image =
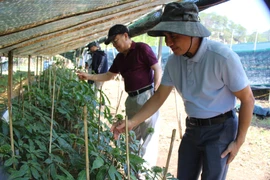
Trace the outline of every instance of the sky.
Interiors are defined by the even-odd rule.
[[[268,8],[263,0],[230,0],[230,1],[223,3],[207,9],[200,12],[209,13],[214,12],[220,15],[225,16],[230,20],[238,24],[240,24],[247,29],[247,33],[250,33],[258,31],[260,33],[270,30],[270,12]]]

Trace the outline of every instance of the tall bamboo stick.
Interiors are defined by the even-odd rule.
[[[175,138],[176,129],[173,129],[172,134],[170,146],[168,155],[166,165],[163,176],[163,179],[161,180],[166,180],[166,174],[167,174],[170,161],[172,151]]]
[[[55,92],[55,88],[56,76],[55,67],[53,67],[53,74],[54,72],[53,76],[54,74],[53,79],[53,93],[51,101],[52,101],[51,114],[51,119],[50,134],[50,140],[49,149],[49,153],[51,153],[52,136],[53,124],[54,110],[54,106]]]
[[[86,165],[86,172],[87,180],[90,180],[89,169],[89,162],[88,147],[88,134],[87,119],[87,108],[86,104],[83,108],[84,114],[84,127],[85,143],[85,149]]]
[[[122,89],[120,96],[120,97],[117,104],[115,115],[117,115],[118,109],[120,105],[123,92],[123,91]]]
[[[126,132],[125,134],[126,138],[125,136],[126,142],[126,153],[127,163],[126,161],[127,165],[127,171],[128,169],[127,177],[128,175],[128,180],[130,180],[130,168],[129,153],[129,138],[128,123],[128,118],[126,115],[125,120],[126,127],[125,132]]]
[[[181,112],[179,115],[178,108],[177,94],[176,91],[178,90],[174,89],[175,100],[176,114],[177,119],[178,123],[180,138],[181,140],[182,138],[182,133],[181,118]]]
[[[13,134],[13,129],[12,112],[12,98],[13,80],[13,52],[11,51],[9,51],[8,56],[8,109],[9,119],[10,137],[11,143],[12,157],[16,156],[15,155],[14,143]],[[15,165],[13,162],[13,167],[15,170]]]
[[[18,100],[18,104],[22,105],[21,104],[20,101],[22,97],[21,96],[22,92],[21,94],[22,90],[22,75],[20,72],[20,82],[19,89],[18,93],[19,91]]]
[[[98,145],[100,142],[100,133],[101,119],[100,120],[101,114],[101,107],[102,93],[102,84],[99,92],[100,96],[99,97],[99,109],[98,124]]]
[[[31,55],[29,55],[28,58],[28,90],[29,94],[28,92],[29,96],[29,102],[31,102],[31,94],[30,96],[31,92],[30,94],[31,84],[31,71],[30,67],[31,63]]]
[[[41,55],[40,57],[40,61],[37,61],[37,64],[38,62],[40,66],[38,70],[38,87],[40,90],[40,82],[41,68]],[[37,67],[38,69],[38,64]]]
[[[37,56],[36,59],[36,63],[35,64],[36,68],[35,72],[37,72],[35,74],[37,79],[38,73],[38,68],[39,60],[39,56]]]
[[[55,68],[56,69],[53,65],[53,74],[54,72],[53,76],[54,74],[53,79],[53,94],[51,99],[52,103],[51,112],[51,121],[50,132],[49,147],[49,154],[51,154],[52,137],[53,126],[54,112],[54,107],[55,87],[56,78],[56,74],[55,70],[56,72]],[[49,173],[50,175],[50,172]]]
[[[184,138],[183,137],[182,128],[181,121],[182,123],[182,115],[183,114],[179,113],[178,122],[179,131],[180,135],[180,139]]]

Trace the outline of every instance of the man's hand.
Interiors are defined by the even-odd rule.
[[[91,80],[89,78],[89,74],[84,72],[78,71],[77,70],[77,75],[80,80]]]
[[[122,120],[118,121],[114,123],[113,124],[110,130],[112,132],[113,132],[114,139],[116,140],[118,139],[120,134],[123,133],[125,133],[126,125],[126,124],[125,120]],[[132,130],[134,126],[131,120],[128,120],[128,129],[130,132],[131,128]]]
[[[229,156],[227,160],[227,164],[229,164],[233,161],[237,154],[240,148],[235,141],[232,141],[227,148],[221,155],[221,158],[223,158],[227,156],[229,153]]]

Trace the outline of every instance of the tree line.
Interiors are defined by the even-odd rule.
[[[269,30],[262,33],[258,33],[255,31],[250,34],[248,34],[247,29],[241,25],[233,22],[234,21],[230,20],[225,16],[219,15],[215,13],[200,13],[200,16],[201,22],[211,33],[210,39],[212,39],[221,42],[225,44],[231,44],[248,43],[252,43],[256,41],[256,35],[257,37],[257,42],[263,42],[270,41],[270,28]],[[149,35],[145,34],[135,37],[131,38],[137,42],[145,42],[149,44],[151,46],[157,46],[158,42],[157,38],[148,36]]]

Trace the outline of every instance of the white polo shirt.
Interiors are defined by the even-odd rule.
[[[234,108],[235,106],[236,98],[232,92],[236,92],[246,87],[249,83],[248,79],[242,65],[238,55],[226,46],[223,44],[203,38],[201,45],[196,54],[193,58],[189,58],[182,56],[171,55],[168,59],[163,75],[161,84],[167,86],[174,86],[182,97],[184,102],[186,112],[189,117],[202,118],[210,118],[226,112]]]

